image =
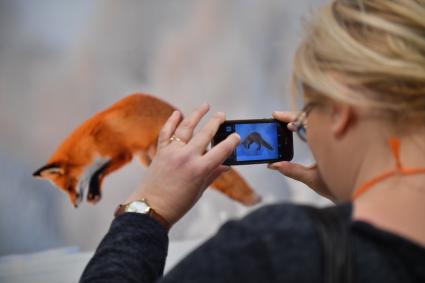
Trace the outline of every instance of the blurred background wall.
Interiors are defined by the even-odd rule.
[[[130,194],[143,179],[144,170],[135,158],[133,163],[106,179],[102,201],[95,206],[85,203],[76,210],[68,203],[66,195],[47,182],[32,179],[31,173],[44,164],[55,148],[70,131],[93,114],[128,94],[138,91],[150,93],[168,101],[187,114],[204,101],[210,103],[213,112],[225,111],[228,119],[259,118],[270,117],[273,110],[290,109],[288,88],[293,52],[302,35],[302,16],[308,16],[310,10],[325,1],[321,0],[181,0],[176,1],[130,0],[124,1],[102,0],[97,1],[75,0],[0,0],[0,254],[24,253],[62,246],[78,246],[85,250],[93,250],[108,229],[114,208]],[[171,240],[202,238],[212,234],[226,219],[243,216],[252,209],[231,201],[215,191],[208,191],[197,205],[171,230]],[[280,201],[292,201],[322,204],[326,202],[297,182],[291,181],[261,165],[237,167],[239,171],[263,197],[262,205]],[[295,147],[295,162],[312,163],[307,147],[297,141]]]

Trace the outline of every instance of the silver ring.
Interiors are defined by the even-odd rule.
[[[184,141],[179,138],[175,135],[174,135],[169,139],[171,142],[175,141],[185,143]]]

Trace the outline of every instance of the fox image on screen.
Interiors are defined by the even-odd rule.
[[[240,135],[241,139],[241,143],[236,149],[236,161],[257,160],[264,160],[273,159],[277,158],[278,154],[277,150],[277,127],[276,123],[257,123],[253,124],[235,124],[235,131]],[[256,146],[252,146],[255,142]]]
[[[268,149],[273,151],[273,147],[264,140],[261,135],[257,132],[253,132],[247,136],[241,143],[245,148],[249,149],[252,143],[258,144],[257,145],[257,151],[260,151],[262,146],[264,146]]]

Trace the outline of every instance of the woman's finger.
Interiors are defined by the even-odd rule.
[[[158,149],[161,148],[169,143],[171,137],[175,131],[180,120],[182,115],[181,114],[178,110],[175,110],[170,116],[166,122],[163,126],[160,132],[158,139]]]
[[[193,146],[200,154],[204,153],[206,148],[213,138],[219,127],[225,120],[225,114],[222,112],[217,112],[214,116],[214,117],[209,120],[199,133],[196,134],[189,143],[189,145]]]
[[[294,131],[295,130],[292,123],[296,118],[297,117],[297,113],[296,112],[282,111],[276,111],[272,112],[273,119],[274,118],[280,121],[288,123],[288,129],[291,129],[289,130]]]
[[[197,125],[201,119],[209,110],[209,105],[206,103],[200,106],[188,117],[187,117],[180,123],[175,131],[174,135],[180,139],[184,142],[189,142],[192,137],[194,129]]]
[[[223,163],[227,158],[234,150],[236,147],[240,142],[240,136],[236,133],[232,133],[232,134],[215,146],[209,151],[204,155],[202,157],[205,162],[208,162],[208,167],[211,168],[215,168]]]
[[[279,171],[284,175],[288,177],[304,183],[308,185],[311,185],[312,178],[315,173],[314,171],[316,167],[316,165],[310,166],[308,167],[300,164],[284,161],[280,162],[278,162],[267,165],[269,169],[274,169]]]
[[[273,117],[278,120],[284,122],[290,122],[294,120],[296,118],[297,114],[296,112],[284,111],[273,111],[272,114]]]

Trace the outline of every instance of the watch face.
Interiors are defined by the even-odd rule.
[[[130,203],[127,210],[126,211],[130,212],[147,213],[149,212],[150,208],[145,202],[139,201],[134,201]]]

